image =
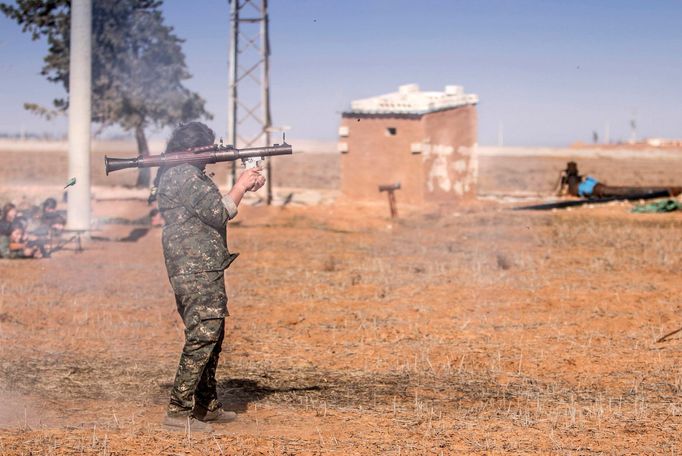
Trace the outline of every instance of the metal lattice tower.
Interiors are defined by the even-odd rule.
[[[231,38],[229,56],[228,139],[228,142],[236,147],[265,146],[270,145],[271,119],[269,85],[269,47],[267,0],[228,0],[230,5]],[[271,165],[269,159],[266,166],[267,188],[267,204],[271,204],[272,194]],[[236,166],[233,161],[231,177],[233,184],[236,179]]]

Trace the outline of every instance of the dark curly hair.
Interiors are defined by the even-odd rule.
[[[206,125],[199,122],[190,122],[188,123],[179,125],[173,132],[167,144],[166,153],[179,152],[191,148],[205,146],[213,144],[215,140],[215,133]]]
[[[191,122],[184,124],[180,124],[173,132],[167,144],[165,154],[179,152],[192,148],[210,145],[215,142],[215,133],[206,125],[200,122]],[[166,168],[161,167],[157,172],[148,200],[150,206],[156,199],[156,194],[161,177]]]
[[[42,208],[43,212],[47,209],[56,209],[57,205],[57,203],[56,199],[50,197],[45,200],[42,204]]]
[[[6,203],[2,209],[1,215],[2,217],[2,221],[6,221],[6,218],[8,214],[12,209],[16,209],[16,206],[12,203]]]

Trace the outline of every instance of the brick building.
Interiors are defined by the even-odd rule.
[[[416,84],[401,86],[397,92],[351,102],[351,110],[342,114],[338,147],[341,154],[341,187],[344,194],[351,198],[367,200],[386,198],[378,192],[378,185],[400,182],[402,188],[398,193],[398,201],[412,204],[441,203],[474,194],[477,174],[477,162],[475,152],[477,141],[477,120],[476,107],[478,96],[471,94],[465,94],[461,86],[446,86],[444,92],[422,92]]]

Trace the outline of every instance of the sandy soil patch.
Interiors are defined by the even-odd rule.
[[[45,261],[0,261],[0,387],[2,400],[0,454],[526,454],[549,453],[667,454],[679,452],[682,405],[682,372],[679,363],[682,339],[656,345],[655,338],[681,325],[681,214],[631,215],[627,203],[555,213],[517,213],[497,204],[481,202],[429,212],[403,211],[397,222],[385,218],[385,206],[337,204],[310,208],[244,208],[228,233],[232,248],[242,254],[227,275],[231,315],[218,378],[223,402],[239,413],[239,420],[213,436],[167,434],[160,425],[182,340],[182,330],[162,263],[158,229],[134,243],[91,242],[84,253],[62,252]],[[97,211],[141,216],[147,210],[143,202],[99,202]]]

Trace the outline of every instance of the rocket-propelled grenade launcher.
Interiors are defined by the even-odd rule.
[[[256,166],[267,157],[292,154],[292,146],[285,142],[269,146],[238,149],[230,145],[224,145],[222,143],[189,149],[184,151],[155,155],[146,156],[141,155],[135,158],[113,158],[104,156],[106,176],[111,172],[129,168],[168,167],[186,163],[200,166],[213,163],[235,161],[241,158],[246,168],[251,168]]]

